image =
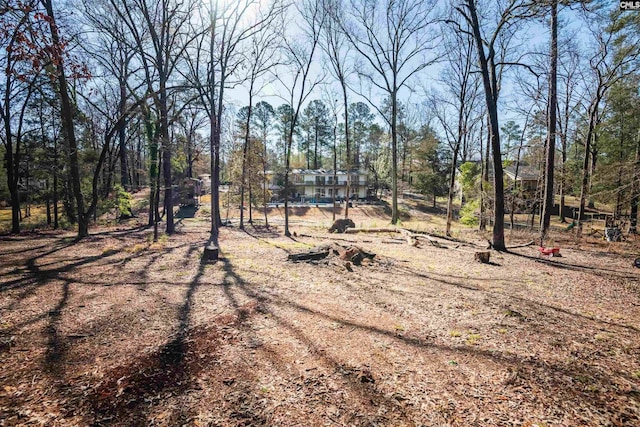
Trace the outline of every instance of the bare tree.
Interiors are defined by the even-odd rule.
[[[292,116],[288,123],[285,136],[284,206],[285,214],[285,227],[284,234],[288,237],[292,235],[289,229],[289,215],[288,208],[290,185],[289,179],[291,152],[298,119],[303,105],[316,87],[320,84],[324,76],[312,76],[312,66],[316,52],[319,47],[322,28],[325,23],[326,17],[325,11],[320,0],[306,0],[295,7],[302,18],[301,23],[304,42],[300,40],[291,40],[285,36],[282,40],[282,48],[286,57],[286,67],[288,73],[286,81],[279,73],[276,77],[283,85],[287,93],[287,101],[292,110]]]
[[[206,147],[199,135],[198,131],[204,128],[208,124],[208,119],[202,113],[202,109],[194,103],[190,103],[184,107],[183,113],[177,119],[176,124],[185,138],[185,150],[187,166],[186,176],[193,179],[194,173],[194,164]]]
[[[559,57],[559,78],[560,82],[559,89],[560,95],[558,105],[558,124],[561,149],[561,157],[559,187],[559,194],[560,198],[559,209],[559,216],[562,223],[567,222],[564,216],[565,206],[566,180],[567,171],[566,166],[568,156],[570,123],[577,110],[581,103],[580,95],[577,92],[577,86],[579,79],[580,59],[580,55],[574,43],[571,38],[567,38],[560,44],[566,48]]]
[[[446,230],[446,235],[450,235],[453,216],[453,202],[455,190],[455,181],[459,155],[462,148],[467,146],[474,123],[474,117],[472,117],[476,110],[480,86],[480,81],[475,77],[473,63],[473,39],[463,32],[455,31],[455,26],[452,31],[446,31],[443,38],[443,54],[447,60],[448,67],[443,71],[440,84],[447,89],[445,93],[431,99],[431,107],[443,129],[452,153],[449,181]],[[448,119],[453,116],[455,120]],[[456,27],[462,24],[456,23]]]
[[[485,95],[489,124],[488,128],[493,161],[494,189],[494,206],[493,247],[498,250],[506,251],[504,232],[504,189],[502,159],[500,142],[498,110],[499,80],[500,65],[505,65],[505,61],[495,55],[498,47],[504,52],[506,46],[498,44],[505,41],[500,37],[505,32],[513,29],[514,25],[522,19],[533,16],[530,6],[532,2],[513,0],[494,4],[497,21],[491,29],[481,25],[478,14],[477,4],[476,0],[465,0],[464,4],[454,7],[464,18],[469,26],[470,32],[462,28],[460,30],[472,36],[475,42]]]
[[[434,50],[436,34],[430,30],[435,21],[435,1],[395,0],[386,0],[375,2],[364,0],[352,0],[349,9],[345,14],[348,18],[341,26],[345,35],[364,62],[357,67],[359,77],[367,86],[386,95],[390,101],[390,114],[386,115],[379,104],[373,101],[371,91],[367,94],[360,92],[381,115],[387,120],[391,130],[392,180],[392,223],[396,224],[398,220],[398,208],[397,203],[398,185],[398,99],[400,91],[408,85],[410,79],[426,67],[435,62],[435,58],[427,56]]]
[[[0,137],[5,147],[5,156],[7,175],[7,184],[10,195],[12,211],[12,225],[11,232],[15,234],[20,233],[20,201],[18,183],[20,179],[20,164],[21,158],[24,120],[27,107],[36,87],[36,80],[40,71],[40,54],[32,49],[37,32],[33,31],[32,13],[36,1],[21,3],[8,2],[4,11],[0,43],[3,47],[0,59],[0,65],[4,73],[3,80],[0,84],[2,95],[0,99],[0,118],[3,124],[3,132]],[[36,60],[36,64],[29,60],[30,57]]]
[[[242,160],[240,218],[240,228],[244,230],[244,205],[246,181],[247,155],[249,151],[254,96],[261,91],[259,79],[267,73],[271,68],[276,66],[278,61],[276,51],[279,31],[272,21],[265,21],[259,32],[255,32],[249,40],[245,55],[245,65],[248,71],[246,77],[248,85],[248,108],[246,118]],[[263,166],[263,172],[266,173]]]
[[[69,91],[62,46],[63,42],[58,29],[51,0],[41,0],[47,15],[53,49],[51,49],[53,56],[52,61],[55,66],[55,76],[57,83],[61,109],[62,128],[64,136],[66,140],[66,148],[69,161],[71,184],[76,204],[78,219],[78,230],[77,235],[78,239],[88,236],[88,225],[92,215],[92,211],[95,207],[96,203],[92,203],[88,211],[85,211],[85,204],[80,183],[80,175],[78,155],[78,146],[75,133],[74,118],[74,106]],[[94,187],[96,182],[96,175],[94,175]]]
[[[554,181],[557,119],[557,74],[558,52],[558,0],[552,0],[550,7],[551,12],[550,25],[551,34],[550,47],[549,92],[547,107],[547,138],[545,146],[545,178],[544,193],[541,217],[540,245],[544,247],[544,241],[546,240],[550,225],[551,211],[554,205]]]
[[[201,34],[193,48],[188,51],[187,68],[183,75],[198,94],[202,105],[209,117],[211,170],[211,232],[207,246],[217,249],[219,245],[219,231],[222,224],[220,217],[220,195],[219,191],[221,164],[221,140],[224,114],[226,105],[226,91],[242,83],[244,77],[238,75],[239,68],[245,63],[245,43],[277,17],[283,8],[282,4],[277,0],[267,7],[266,12],[261,13],[259,0],[244,0],[224,3],[210,0],[208,7],[208,16],[203,16],[201,21],[208,22],[207,29],[195,32]],[[249,19],[252,13],[258,13],[259,19]]]
[[[128,155],[127,144],[127,104],[131,98],[129,82],[135,72],[132,63],[135,56],[134,41],[128,37],[126,25],[119,17],[108,0],[93,1],[83,0],[84,10],[84,16],[90,26],[95,32],[95,42],[83,46],[103,71],[106,76],[116,79],[118,86],[118,91],[112,95],[118,100],[118,114],[121,118],[118,124],[118,152],[120,163],[120,182],[126,189],[130,185],[128,173],[127,159]]]
[[[148,94],[152,99],[159,114],[158,121],[158,136],[162,145],[162,169],[164,184],[164,200],[166,215],[166,233],[173,233],[175,229],[173,214],[173,202],[170,137],[170,84],[183,57],[183,53],[189,45],[191,37],[188,26],[190,18],[194,11],[195,2],[190,0],[186,1],[166,0],[110,0],[114,11],[124,23],[134,43],[137,58],[141,63]]]
[[[269,163],[269,150],[268,146],[269,138],[269,133],[275,112],[271,104],[263,101],[257,103],[254,109],[253,116],[259,133],[259,137],[263,145],[262,162],[262,170],[263,174],[262,179],[262,186],[265,227],[269,228],[267,206],[268,201],[267,196],[267,188],[269,180],[267,168]]]
[[[344,113],[344,134],[346,157],[346,161],[347,179],[345,192],[346,198],[344,216],[348,219],[351,188],[351,177],[352,161],[350,137],[348,94],[347,79],[351,71],[349,70],[348,59],[351,54],[345,34],[341,31],[343,9],[341,0],[323,0],[324,4],[325,13],[328,14],[328,18],[323,28],[321,45],[325,53],[329,60],[331,74],[338,82],[341,88]],[[336,148],[336,134],[337,129],[334,128],[334,172],[337,167]],[[334,206],[335,204],[335,189],[334,187]],[[333,105],[331,110],[336,111]],[[334,217],[335,215],[335,205],[334,207]]]

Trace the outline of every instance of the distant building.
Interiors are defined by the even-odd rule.
[[[511,165],[504,168],[504,174],[508,181],[516,187],[524,196],[529,197],[535,196],[541,176],[540,172],[538,169],[521,163],[517,169],[517,176],[516,173],[516,165]]]
[[[184,178],[181,183],[180,188],[180,198],[181,196],[180,204],[187,206],[197,206],[199,203],[199,197],[202,193],[202,182],[200,179],[188,178]]]
[[[200,189],[200,194],[202,195],[211,193],[211,175],[209,174],[203,174],[198,176],[198,178],[201,182]]]
[[[343,200],[347,198],[346,190],[347,182],[347,177],[351,175],[350,199],[365,200],[368,195],[368,188],[366,176],[366,172],[355,170],[348,173],[347,171],[336,171],[335,176],[336,181],[334,186],[334,171],[322,169],[313,170],[299,169],[294,169],[289,174],[289,180],[291,184],[291,199],[301,202],[318,203],[327,203],[333,200],[335,186],[335,196],[337,200]],[[276,199],[283,199],[279,194],[283,191],[282,185],[278,185],[273,174],[268,172],[267,175],[271,177],[269,181],[269,189],[277,193]]]

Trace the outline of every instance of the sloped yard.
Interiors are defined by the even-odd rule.
[[[145,228],[107,229],[77,244],[71,234],[44,233],[0,238],[0,425],[189,426],[354,426],[640,425],[640,271],[632,267],[636,242],[625,242],[612,246],[596,241],[579,246],[562,240],[562,258],[539,259],[536,247],[522,247],[505,254],[492,253],[492,265],[473,261],[473,248],[451,244],[444,248],[426,244],[416,248],[385,234],[331,235],[320,229],[298,226],[295,239],[282,238],[281,230],[223,228],[221,245],[224,259],[214,264],[199,263],[209,224],[195,217],[181,220],[178,233],[153,245]],[[286,255],[307,250],[331,238],[343,245],[355,244],[377,254],[373,262],[347,270],[340,260],[289,263]]]

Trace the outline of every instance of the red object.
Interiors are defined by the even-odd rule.
[[[559,247],[547,248],[543,247],[539,247],[538,249],[541,254],[546,255],[550,255],[555,256],[560,253],[560,249]]]

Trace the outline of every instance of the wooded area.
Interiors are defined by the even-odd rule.
[[[0,425],[186,425],[193,426],[640,425],[640,262],[637,235],[640,188],[640,11],[622,9],[619,1],[597,0],[0,0],[0,156]]]
[[[121,0],[47,2],[5,0],[2,12],[2,138],[3,164],[0,197],[11,209],[11,233],[18,233],[32,205],[46,206],[46,223],[53,228],[77,223],[78,237],[88,236],[90,223],[116,206],[129,215],[126,199],[131,192],[149,187],[150,226],[163,219],[166,233],[174,232],[174,212],[184,180],[208,173],[211,177],[211,242],[216,247],[221,219],[220,183],[231,183],[235,203],[257,208],[279,196],[287,207],[291,191],[289,172],[297,167],[365,170],[373,194],[390,189],[391,223],[398,223],[397,195],[407,187],[435,198],[448,194],[447,235],[455,218],[493,229],[493,247],[504,249],[505,213],[539,213],[541,241],[548,232],[552,210],[566,222],[565,197],[579,197],[579,209],[572,215],[581,234],[586,210],[597,202],[611,207],[616,221],[624,217],[632,230],[636,228],[640,134],[637,114],[639,14],[620,10],[616,2],[574,1],[439,2],[306,0],[302,2]],[[523,169],[534,170],[536,184],[526,190],[519,183]],[[284,188],[275,195],[268,180],[277,181]],[[550,33],[550,39],[530,37],[535,32]],[[287,208],[284,233],[289,236]],[[241,210],[240,227],[246,222]]]

